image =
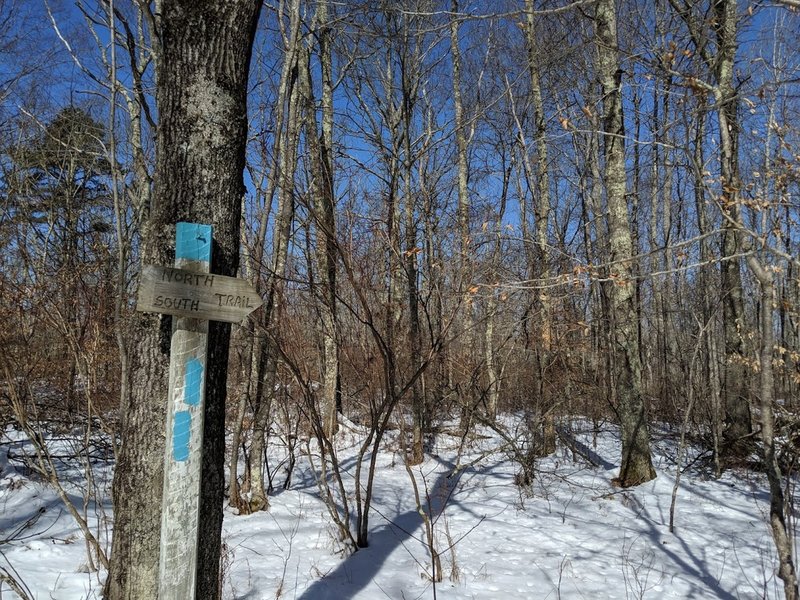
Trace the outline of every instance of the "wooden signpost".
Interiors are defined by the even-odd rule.
[[[240,322],[251,312],[261,305],[261,298],[246,280],[176,268],[147,265],[143,267],[136,310],[147,312],[155,312],[193,318],[229,322]]]
[[[170,360],[159,575],[159,600],[195,600],[199,508],[202,455],[208,321],[239,322],[262,304],[259,295],[246,281],[210,273],[212,230],[210,225],[178,223],[176,227],[176,249],[175,268],[147,265],[143,267],[136,307],[138,311],[163,313],[173,315]]]

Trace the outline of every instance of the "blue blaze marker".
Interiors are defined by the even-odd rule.
[[[210,263],[212,243],[212,229],[210,225],[182,222],[176,224],[176,259]],[[191,415],[189,411],[179,411],[174,414],[173,433],[173,456],[176,461],[187,461],[190,453],[191,425]],[[199,406],[201,399],[204,364],[196,358],[190,358],[184,366],[184,403],[190,406]]]
[[[175,414],[173,428],[173,456],[176,461],[182,462],[188,460],[189,454],[189,445],[191,434],[191,414],[187,411],[180,411]]]
[[[195,406],[199,405],[201,397],[201,390],[203,370],[203,364],[198,360],[193,358],[188,361],[185,368],[184,389],[184,402],[191,406]]]
[[[212,229],[211,225],[198,224],[194,223],[179,222],[176,226],[176,258],[189,260],[210,262],[211,257],[212,239]]]

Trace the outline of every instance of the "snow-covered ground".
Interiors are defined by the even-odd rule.
[[[575,438],[599,466],[595,466],[566,448],[539,462],[535,482],[529,490],[519,490],[514,480],[519,468],[509,458],[498,435],[483,429],[458,457],[460,439],[440,434],[425,462],[412,470],[423,498],[423,508],[432,511],[434,545],[441,556],[443,580],[433,588],[426,530],[417,508],[408,473],[391,435],[379,457],[369,546],[346,558],[307,461],[300,455],[290,488],[272,494],[270,511],[240,517],[227,508],[224,530],[224,597],[254,600],[277,598],[324,599],[456,599],[677,598],[782,598],[767,521],[768,498],[764,479],[749,472],[729,472],[717,481],[694,467],[683,474],[677,500],[674,535],[669,532],[669,509],[675,474],[675,445],[671,438],[656,435],[655,456],[658,479],[625,492],[612,486],[620,447],[614,426],[603,426],[595,449],[586,423]],[[98,598],[104,573],[89,573],[84,537],[52,489],[24,470],[16,457],[25,449],[20,435],[8,429],[0,445],[0,565],[26,585],[32,598]],[[94,455],[92,491],[97,500],[84,505],[80,465],[65,471],[72,499],[87,518],[90,527],[108,546],[111,520],[110,495],[111,465]],[[347,428],[339,439],[346,486],[352,492],[353,458],[360,432]],[[14,597],[5,583],[0,583],[0,598]],[[282,459],[276,446],[274,465]],[[56,446],[71,447],[65,440]]]

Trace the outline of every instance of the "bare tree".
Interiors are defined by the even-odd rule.
[[[459,33],[459,0],[451,0],[450,37],[450,50],[452,65],[452,86],[454,130],[453,134],[456,142],[457,186],[457,200],[456,215],[457,227],[458,269],[457,276],[460,287],[460,300],[465,305],[461,315],[459,332],[463,355],[470,356],[472,351],[472,341],[474,324],[472,295],[476,291],[472,284],[472,244],[470,228],[470,220],[471,206],[469,184],[469,175],[470,169],[468,151],[474,127],[470,127],[465,111],[462,89],[462,63]],[[462,396],[459,400],[462,404],[461,425],[462,429],[468,430],[471,412],[475,409],[475,402],[468,387],[462,392]]]
[[[247,127],[247,84],[251,49],[261,2],[250,0],[232,0],[206,5],[175,1],[162,3],[157,32],[161,53],[158,66],[156,97],[159,113],[155,191],[143,225],[141,254],[143,263],[170,264],[174,256],[174,222],[181,220],[212,224],[215,236],[213,272],[234,276],[238,265],[240,212],[244,186],[242,178]],[[161,482],[164,451],[164,423],[170,320],[167,316],[140,315],[135,327],[136,341],[131,363],[131,395],[123,408],[122,443],[114,479],[115,529],[106,594],[111,599],[157,597]],[[198,598],[216,598],[219,593],[218,579],[224,481],[224,413],[230,325],[210,323],[209,344],[201,506],[197,590]],[[207,57],[225,58],[210,62]]]
[[[618,402],[617,411],[620,423],[622,442],[622,458],[618,483],[623,487],[635,486],[655,478],[650,452],[648,426],[642,388],[637,312],[635,307],[634,284],[631,276],[633,252],[626,195],[625,138],[621,89],[623,72],[620,68],[615,0],[600,0],[596,3],[594,19],[597,50],[597,68],[603,92],[603,151],[605,168],[604,177],[608,210],[610,277],[608,287],[613,333],[613,373]]]
[[[738,127],[736,93],[734,82],[734,66],[737,44],[736,38],[737,8],[735,2],[720,1],[711,3],[714,16],[711,32],[705,30],[703,20],[695,13],[695,7],[681,0],[670,0],[671,5],[684,21],[697,52],[714,81],[710,85],[695,77],[690,81],[705,92],[713,95],[716,102],[720,141],[720,187],[724,192],[718,203],[723,215],[722,259],[720,263],[721,279],[721,300],[723,309],[724,359],[722,393],[727,426],[723,432],[725,444],[724,451],[729,458],[740,459],[750,452],[752,431],[749,402],[744,377],[744,345],[742,332],[744,327],[744,301],[740,261],[737,256],[741,249],[741,237],[735,225],[740,216],[740,208],[734,199],[738,177]],[[710,44],[709,35],[714,35],[715,44]]]
[[[534,206],[536,262],[539,271],[534,275],[546,282],[550,276],[550,253],[548,239],[548,231],[551,200],[550,193],[550,177],[548,159],[548,149],[540,68],[541,57],[540,46],[537,37],[536,19],[533,0],[525,0],[526,26],[525,32],[534,126],[536,159],[536,184],[528,186],[536,190],[536,200]],[[539,373],[539,395],[544,403],[544,364],[548,363],[552,340],[552,308],[548,289],[538,289],[537,300],[539,314],[540,342],[535,358]],[[554,407],[546,404],[543,411],[543,440],[541,450],[542,455],[548,455],[555,451],[556,437]],[[527,153],[527,149],[523,148],[523,152]]]

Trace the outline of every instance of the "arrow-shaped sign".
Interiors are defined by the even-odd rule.
[[[136,310],[143,312],[153,312],[200,319],[238,323],[262,304],[261,298],[253,287],[245,280],[226,276],[195,272],[177,268],[149,265],[143,265]]]

